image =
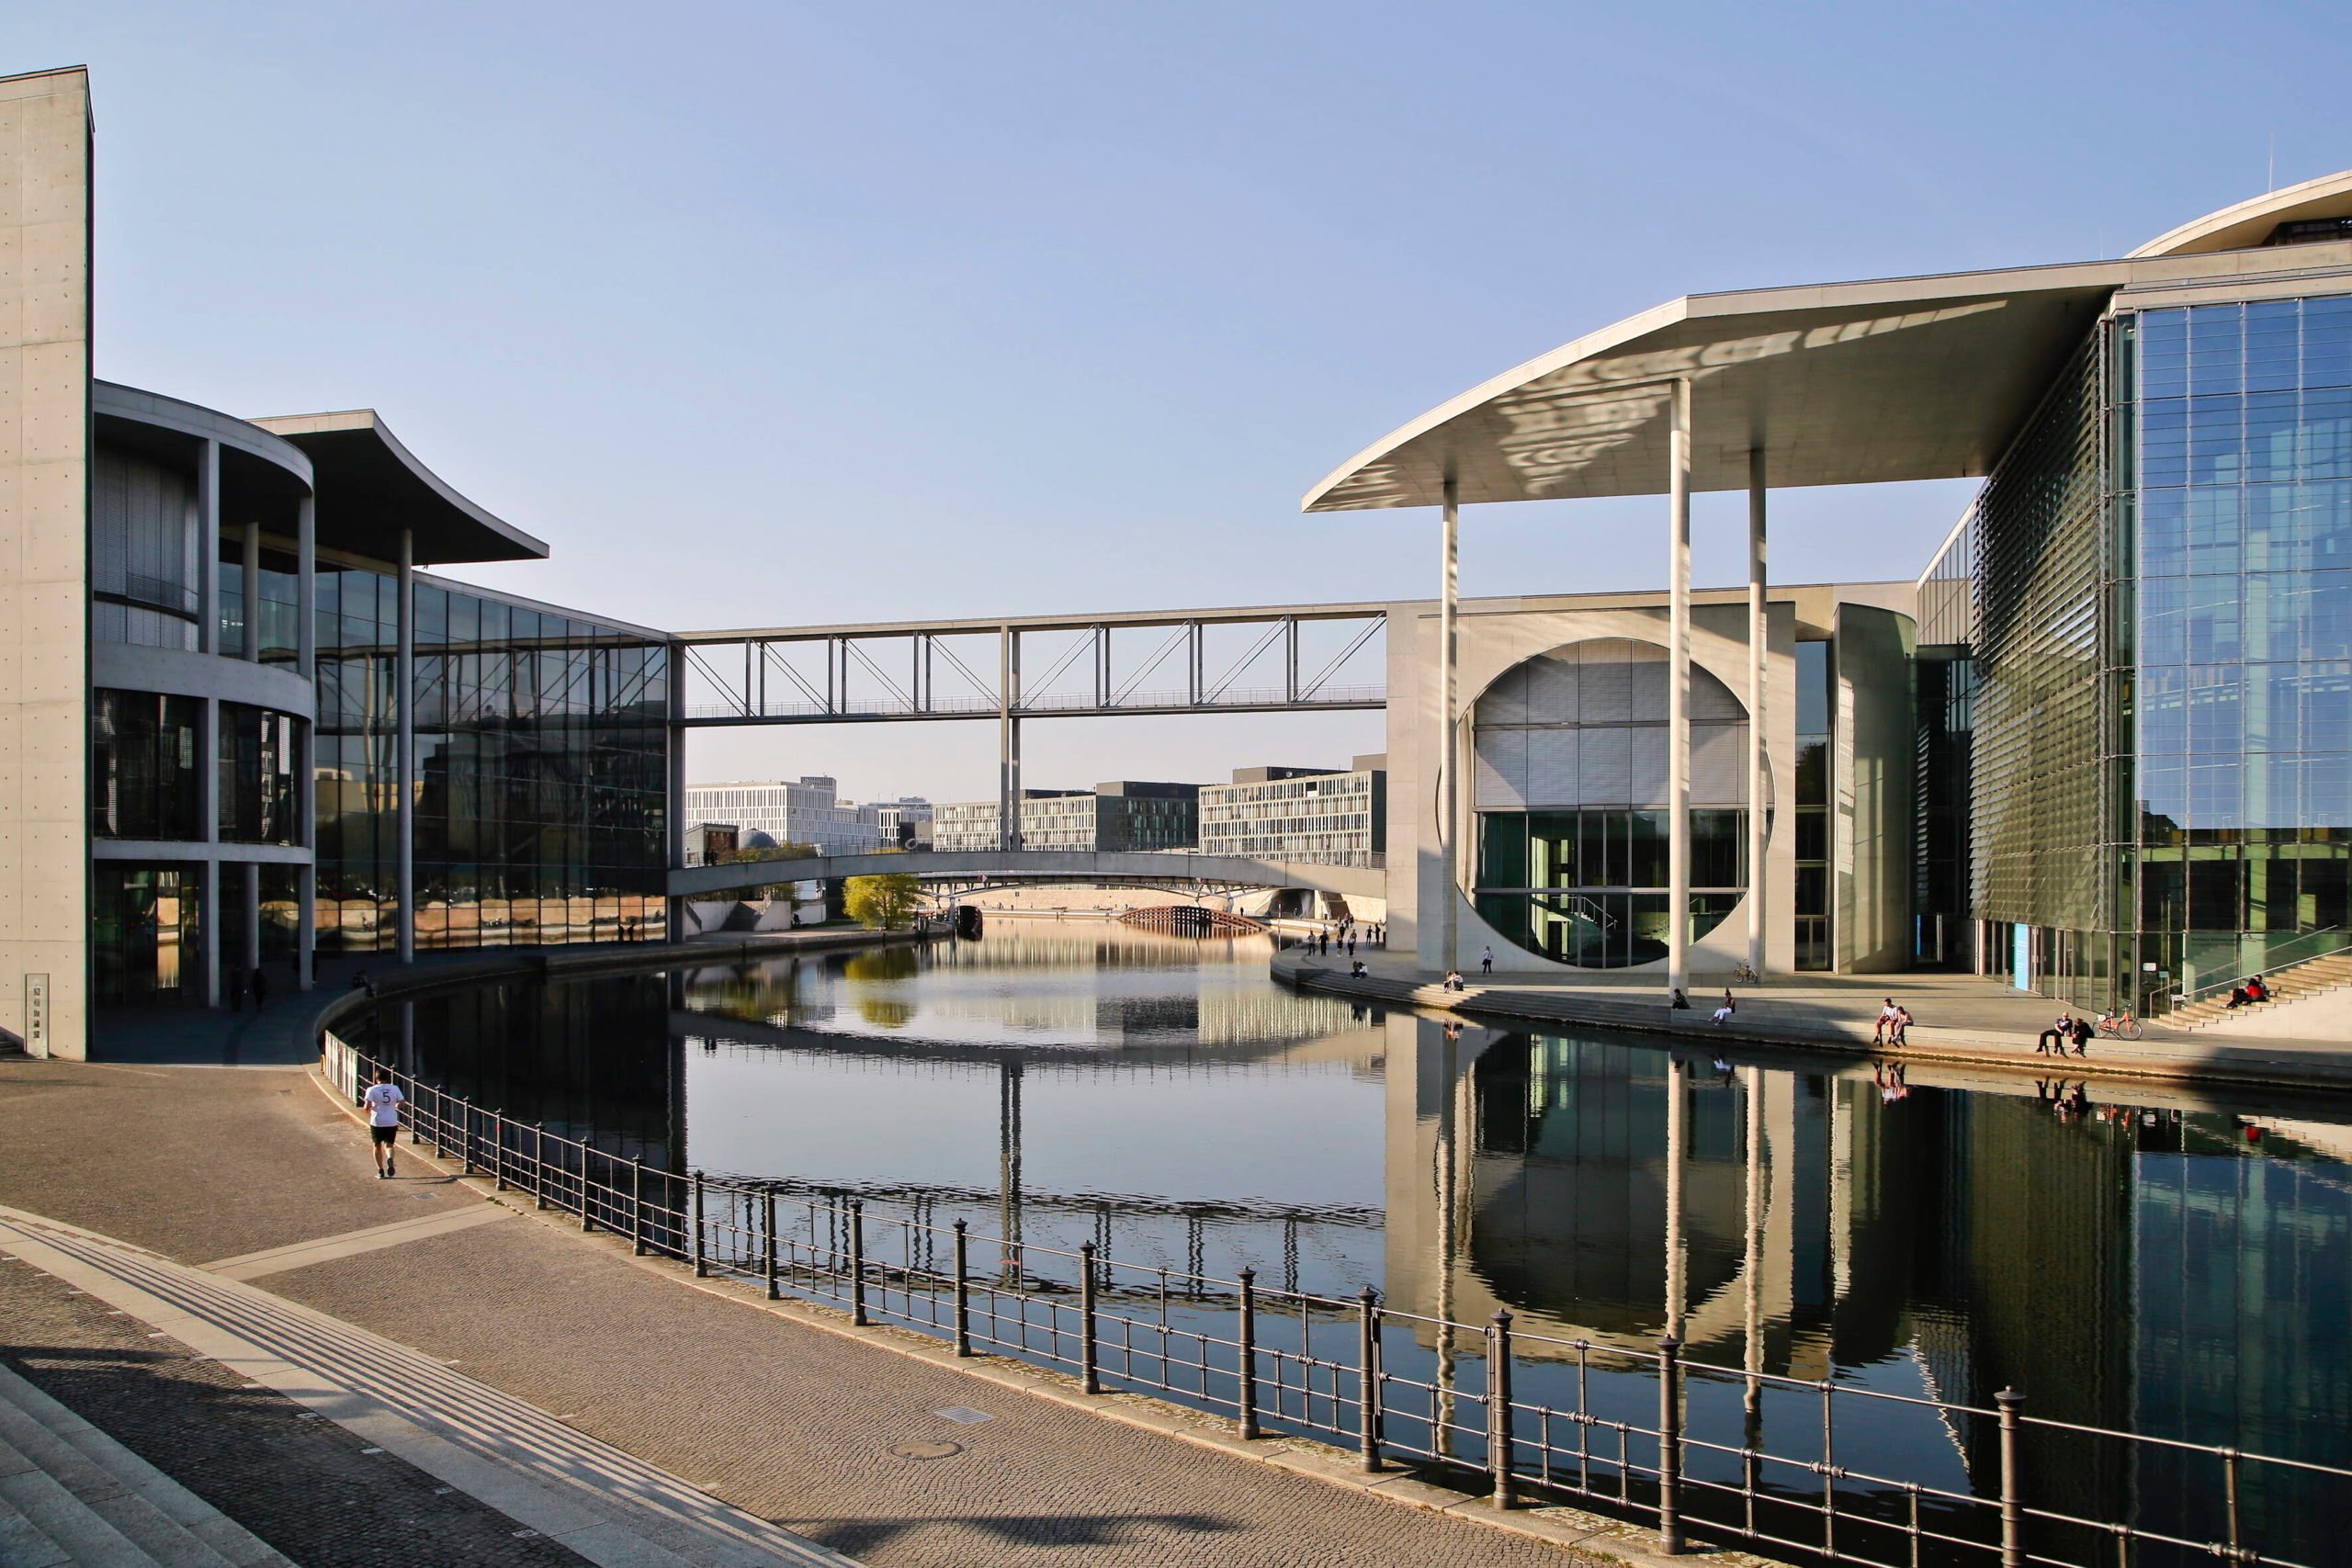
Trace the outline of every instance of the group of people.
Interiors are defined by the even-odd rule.
[[[2257,974],[2249,977],[2242,984],[2233,987],[2226,1008],[2233,1009],[2257,1004],[2269,999],[2269,992],[2262,976]]]
[[[256,1014],[266,1008],[267,993],[267,979],[263,968],[257,964],[248,974],[241,969],[232,969],[227,977],[231,1010],[242,1012],[245,997],[250,991]]]
[[[2089,1018],[2073,1015],[2070,1010],[2062,1010],[2051,1028],[2044,1030],[2037,1039],[2037,1054],[2064,1056],[2069,1043],[2073,1044],[2075,1056],[2086,1056],[2088,1042],[2098,1031]]]
[[[1875,1022],[1872,1044],[1904,1046],[1907,1040],[1907,1031],[1914,1021],[1908,1010],[1891,997],[1886,997]]]

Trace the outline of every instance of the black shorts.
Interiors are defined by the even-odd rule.
[[[373,1143],[379,1145],[395,1144],[400,1130],[398,1126],[371,1126],[370,1131]]]

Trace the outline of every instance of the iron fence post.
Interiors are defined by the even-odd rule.
[[[460,1098],[458,1102],[462,1118],[460,1130],[459,1145],[463,1175],[469,1177],[475,1174],[473,1108],[469,1100]]]
[[[2225,1472],[2225,1495],[2230,1557],[2233,1562],[2246,1560],[2242,1546],[2240,1509],[2241,1451],[2233,1447],[2224,1447],[2220,1450],[2224,1462]]]
[[[1360,1369],[1360,1443],[1363,1469],[1367,1472],[1377,1472],[1382,1469],[1381,1448],[1381,1337],[1377,1290],[1368,1285],[1361,1292],[1359,1361]]]
[[[536,1209],[542,1211],[548,1209],[547,1182],[547,1169],[544,1157],[545,1148],[544,1122],[536,1122],[534,1125],[533,1186]]]
[[[707,1277],[707,1263],[705,1253],[704,1231],[704,1178],[701,1170],[694,1170],[690,1176],[692,1239],[691,1251],[694,1272],[696,1278]]]
[[[437,1156],[446,1158],[449,1151],[447,1137],[448,1123],[447,1104],[447,1096],[436,1087],[434,1089],[435,1145]]]
[[[581,1228],[583,1235],[594,1231],[592,1165],[593,1148],[584,1136],[581,1143],[581,1168],[579,1190]]]
[[[629,1201],[629,1232],[633,1255],[641,1256],[646,1252],[645,1234],[642,1221],[642,1186],[645,1167],[642,1156],[633,1156],[631,1163],[631,1179]]]
[[[763,1271],[766,1298],[772,1301],[780,1298],[778,1278],[778,1251],[776,1227],[776,1205],[775,1190],[771,1187],[763,1190]]]
[[[868,1323],[865,1302],[865,1272],[863,1231],[863,1200],[855,1200],[849,1204],[849,1219],[852,1285],[852,1313],[854,1325],[864,1326]]]
[[[1260,1437],[1256,1395],[1254,1270],[1246,1267],[1238,1271],[1238,1435],[1246,1440]]]
[[[2012,1389],[2004,1389],[1996,1393],[1999,1422],[2001,1499],[2001,1560],[2003,1568],[2024,1568],[2023,1516],[2020,1489],[2018,1407],[2025,1395]]]
[[[1493,1506],[1499,1511],[1508,1511],[1515,1505],[1515,1487],[1512,1465],[1512,1378],[1511,1313],[1501,1307],[1494,1314],[1487,1331],[1487,1397],[1489,1467],[1494,1479]]]
[[[1659,1500],[1660,1535],[1663,1551],[1669,1555],[1680,1554],[1684,1545],[1680,1508],[1681,1451],[1681,1341],[1670,1334],[1659,1339],[1660,1389],[1659,1440]]]
[[[1081,1325],[1081,1379],[1083,1392],[1091,1395],[1101,1393],[1098,1362],[1096,1258],[1098,1244],[1090,1240],[1081,1244],[1081,1280],[1080,1302]]]
[[[505,1153],[505,1126],[502,1107],[492,1111],[493,1141],[492,1155],[491,1165],[495,1191],[503,1192],[506,1190]]]
[[[967,1222],[958,1218],[953,1224],[953,1298],[955,1350],[957,1357],[968,1358],[973,1354],[969,1330],[969,1291],[967,1252]]]

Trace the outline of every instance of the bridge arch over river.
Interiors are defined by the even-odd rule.
[[[715,899],[779,883],[835,879],[848,876],[906,874],[930,883],[1016,882],[1093,884],[1120,883],[1165,887],[1191,885],[1227,889],[1238,887],[1298,888],[1348,897],[1378,898],[1385,897],[1385,873],[1381,868],[1262,861],[1238,856],[1139,852],[991,850],[976,852],[908,852],[820,856],[674,868],[669,872],[668,893],[672,898]]]

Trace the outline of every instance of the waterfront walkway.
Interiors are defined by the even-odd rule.
[[[1251,1444],[1274,1463],[1239,1456],[1225,1425],[1125,1395],[1083,1402],[1051,1377],[985,1359],[959,1371],[932,1345],[893,1347],[887,1329],[854,1336],[810,1308],[772,1308],[539,1215],[486,1203],[484,1190],[403,1147],[398,1180],[371,1178],[363,1132],[303,1069],[220,1070],[17,1061],[0,1066],[0,1203],[49,1219],[8,1218],[0,1248],[29,1256],[60,1303],[79,1289],[148,1327],[130,1331],[170,1363],[139,1363],[114,1343],[118,1381],[161,1376],[201,1355],[232,1372],[276,1360],[292,1371],[257,1382],[339,1423],[341,1449],[282,1469],[362,1524],[440,1495],[390,1461],[433,1477],[429,1439],[466,1448],[476,1473],[553,1488],[548,1470],[618,1474],[660,1501],[656,1523],[692,1514],[721,1537],[766,1529],[769,1561],[786,1561],[794,1536],[879,1568],[1200,1563],[1274,1568],[1553,1564],[1578,1560],[1552,1540],[1582,1538],[1618,1562],[1644,1557],[1639,1534],[1555,1510],[1532,1510],[1510,1531],[1477,1519],[1486,1505],[1401,1477],[1341,1484],[1348,1457],[1305,1444]],[[574,1517],[485,1482],[435,1562],[565,1562],[594,1537],[534,1521]],[[36,1380],[89,1352],[71,1329],[11,1314],[7,1356]],[[285,1498],[231,1490],[209,1500],[266,1542],[311,1540],[279,1517]],[[415,1553],[322,1555],[279,1547],[299,1562],[410,1561]],[[380,1487],[354,1478],[354,1456],[382,1466]],[[940,1413],[964,1406],[992,1418],[967,1425]]]
[[[2148,1025],[2141,1042],[2096,1037],[2083,1058],[2068,1055],[2062,1068],[2036,1051],[2036,1038],[2067,1005],[2049,997],[2018,990],[1998,978],[1940,973],[1773,976],[1761,987],[1733,987],[1737,1005],[1734,1021],[1718,1027],[1710,1021],[1724,987],[1713,978],[1691,987],[1688,1012],[1668,1010],[1656,975],[1500,974],[1483,978],[1472,965],[1461,993],[1442,989],[1442,973],[1416,969],[1408,954],[1359,949],[1368,977],[1350,978],[1350,960],[1339,951],[1309,958],[1303,945],[1283,949],[1272,963],[1275,976],[1309,988],[1460,1013],[1469,1020],[1519,1026],[1547,1023],[1632,1031],[1692,1041],[1794,1048],[1817,1054],[1885,1055],[1917,1061],[2076,1077],[2128,1077],[2179,1082],[2204,1080],[2352,1089],[2352,1041],[2233,1037]],[[1873,1025],[1884,999],[1892,997],[1916,1019],[1900,1052],[1872,1046]]]

